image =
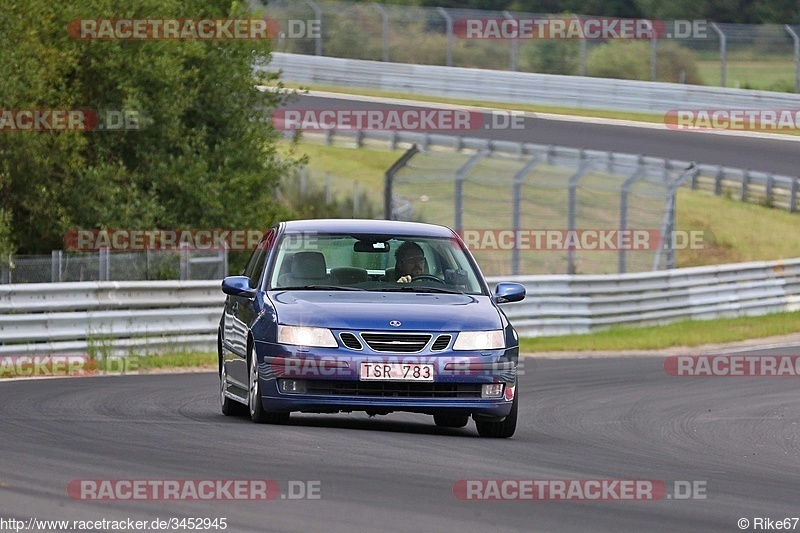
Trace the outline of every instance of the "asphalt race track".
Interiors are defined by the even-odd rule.
[[[397,414],[369,419],[366,415],[294,415],[288,426],[267,426],[221,415],[218,403],[215,373],[79,378],[0,382],[0,451],[0,518],[78,520],[151,519],[176,517],[227,518],[228,531],[553,531],[671,531],[737,531],[740,518],[781,518],[800,516],[800,396],[793,378],[692,378],[667,376],[661,357],[527,360],[521,380],[521,422],[513,439],[497,440],[478,438],[473,422],[463,429],[438,429],[428,416]],[[319,499],[256,501],[84,501],[68,496],[69,481],[85,479],[265,479],[276,480],[284,496],[291,481],[319,481]],[[656,501],[463,501],[454,495],[457,480],[486,479],[579,480],[583,479],[663,480],[669,495]],[[706,499],[673,499],[675,481],[700,482]]]
[[[555,120],[525,116],[522,129],[506,129],[478,130],[462,132],[464,136],[502,140],[521,141],[541,144],[623,152],[701,163],[714,164],[775,173],[780,175],[795,176],[800,172],[800,141],[725,135],[710,133],[683,131]],[[315,109],[399,109],[408,107],[344,99],[302,96],[293,99],[284,108],[307,110]],[[452,135],[456,132],[440,132]]]

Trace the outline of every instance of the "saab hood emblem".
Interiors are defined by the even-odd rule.
[[[398,327],[401,326],[401,322],[396,320],[393,320],[389,322],[390,325],[394,327]]]

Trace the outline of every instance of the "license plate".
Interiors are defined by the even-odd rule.
[[[361,362],[360,367],[360,380],[389,381],[413,381],[434,382],[434,364],[401,363]]]

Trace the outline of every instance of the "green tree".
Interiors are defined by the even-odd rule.
[[[242,5],[222,0],[83,0],[75,4],[37,0],[25,3],[0,0],[0,80],[0,109],[80,109],[136,111],[142,118],[139,131],[0,132],[0,211],[10,214],[10,238],[21,253],[42,253],[63,246],[63,235],[71,228],[131,227],[144,228],[218,227],[225,228],[267,227],[276,217],[286,216],[286,209],[275,202],[271,191],[295,162],[277,157],[275,143],[280,137],[267,118],[284,97],[274,90],[260,91],[257,84],[281,85],[272,77],[255,75],[253,67],[270,54],[269,41],[243,41],[153,40],[130,42],[108,40],[78,41],[67,35],[70,20],[89,18],[242,18],[250,15]]]

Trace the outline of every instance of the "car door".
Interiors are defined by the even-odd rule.
[[[228,377],[246,386],[248,382],[247,353],[247,340],[250,326],[258,314],[263,297],[260,293],[256,298],[250,298],[243,296],[228,296],[226,303],[225,319],[226,347],[231,353],[231,357],[226,360]],[[264,236],[252,254],[242,274],[250,279],[250,287],[259,288],[266,261],[271,251],[275,236],[275,230],[270,230]]]

